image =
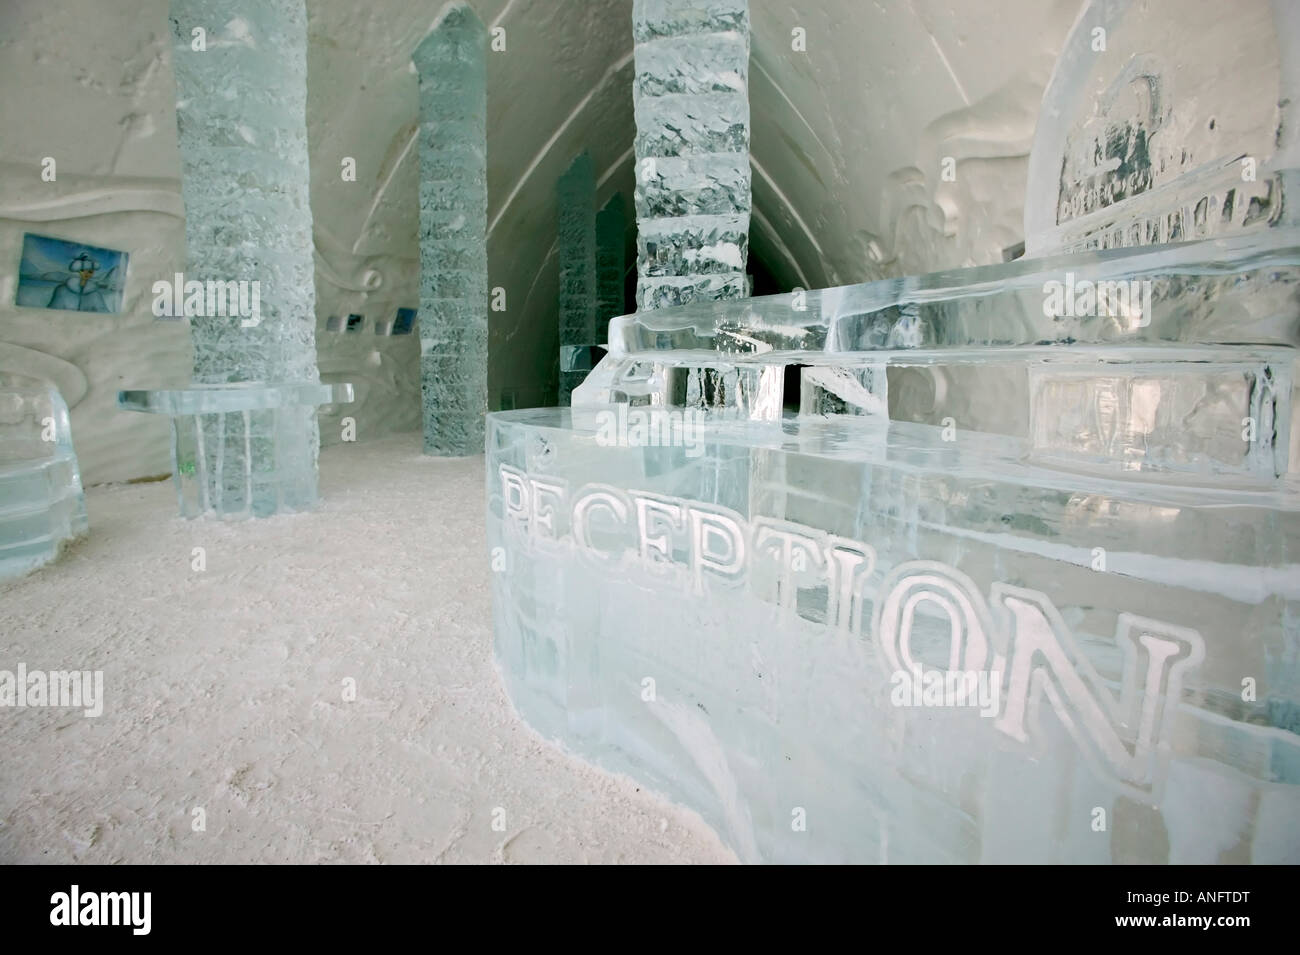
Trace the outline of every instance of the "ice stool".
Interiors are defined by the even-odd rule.
[[[88,533],[88,521],[78,463],[72,441],[68,408],[57,388],[44,379],[0,371],[0,580],[14,579],[56,559],[65,544]]]

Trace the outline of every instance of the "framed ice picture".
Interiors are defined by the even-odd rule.
[[[15,302],[18,306],[89,312],[120,313],[128,259],[128,253],[40,235],[24,234]]]

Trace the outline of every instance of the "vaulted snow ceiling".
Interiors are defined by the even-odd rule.
[[[815,287],[946,267],[999,261],[1002,249],[1020,241],[1027,159],[1040,97],[1081,0],[1002,0],[997,18],[963,0],[803,0],[751,0],[752,48],[750,79],[754,207],[750,259],[780,287]],[[601,203],[621,192],[634,223],[631,0],[471,0],[486,26],[505,28],[506,51],[489,53],[488,150],[490,284],[506,288],[508,310],[492,315],[489,397],[494,408],[507,381],[516,384],[518,404],[538,404],[554,393],[556,369],[555,179],[585,149],[596,162]],[[417,81],[409,56],[436,18],[444,0],[307,0],[310,33],[308,113],[320,315],[417,304]],[[54,151],[65,157],[59,171],[86,177],[175,179],[179,176],[166,0],[45,3],[5,0],[0,20],[6,90],[0,117],[6,162],[36,163]],[[357,182],[342,180],[342,158],[356,159]],[[941,179],[945,156],[956,160],[955,182]],[[792,49],[795,28],[806,32],[806,52]],[[33,97],[9,95],[16,81],[37,92]]]

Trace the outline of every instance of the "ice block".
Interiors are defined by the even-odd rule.
[[[78,463],[72,441],[68,409],[57,389],[45,380],[9,372],[0,372],[0,581],[15,578],[54,560],[66,544],[88,533],[88,522]]]
[[[352,402],[353,390],[351,384],[238,382],[221,385],[196,385],[171,389],[119,391],[118,404],[125,410],[168,415],[171,419],[173,475],[181,517],[192,518],[209,514],[227,518],[262,517],[285,511],[309,510],[317,504],[316,449],[306,441],[314,431],[317,406]],[[311,461],[310,471],[301,468],[302,461]]]

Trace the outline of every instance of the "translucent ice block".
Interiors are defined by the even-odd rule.
[[[206,385],[166,390],[125,390],[118,393],[119,406],[126,410],[174,415],[212,414],[287,407],[301,405],[314,407],[334,403],[350,402],[353,398],[352,386],[348,384],[306,383],[268,384],[245,382],[223,385]]]
[[[1252,344],[1294,347],[1297,340],[1294,304],[1300,272],[1300,231],[1284,227],[1261,234],[1131,250],[1126,249],[1028,259],[986,267],[945,271],[849,286],[731,301],[703,301],[662,313],[646,311],[614,319],[608,334],[614,358],[678,363],[717,362],[856,364],[895,361],[912,364],[959,349],[977,348],[980,362],[999,348],[1018,358],[1036,352],[1063,356],[1081,346],[1101,346],[1120,356],[1124,348],[1148,345],[1163,348]]]
[[[741,33],[747,36],[749,31],[748,0],[635,0],[633,19],[633,36],[636,43],[646,43],[667,37],[689,37],[699,34],[722,33]]]
[[[635,143],[638,156],[674,157],[706,154],[747,152],[749,147],[748,104],[746,97],[730,94],[667,94],[638,100],[635,110],[638,132]]]
[[[748,152],[684,157],[661,157],[651,166],[644,166],[637,178],[635,198],[638,217],[645,219],[654,219],[673,216],[709,215],[726,215],[737,209],[748,208],[751,185],[751,177]]]
[[[0,371],[0,580],[17,577],[56,558],[64,544],[88,532],[88,522],[78,464],[72,442],[68,409],[57,389],[45,380]]]
[[[638,232],[638,252],[643,274],[656,277],[689,274],[734,273],[742,269],[747,258],[749,216],[745,215],[709,215],[640,220]]]
[[[839,862],[1063,862],[1300,861],[1300,678],[1295,651],[1300,604],[1300,513],[1294,483],[1246,490],[1155,485],[1037,463],[1026,440],[962,431],[950,442],[940,426],[842,415],[771,422],[676,419],[676,441],[670,420],[636,438],[626,417],[646,410],[624,405],[492,414],[488,439],[489,546],[505,548],[506,570],[493,576],[496,650],[512,699],[532,725],[609,769],[628,773],[702,813],[745,860]],[[951,677],[970,681],[970,697],[941,695]],[[940,696],[921,695],[939,674]],[[1092,828],[1100,807],[1107,829]]]
[[[231,518],[268,516],[279,512],[309,510],[317,504],[316,450],[307,437],[313,434],[317,406],[353,401],[351,384],[295,383],[266,384],[251,382],[223,385],[197,385],[181,389],[119,391],[118,404],[126,410],[170,415],[173,441],[173,472],[181,516],[189,518],[210,514]]]

